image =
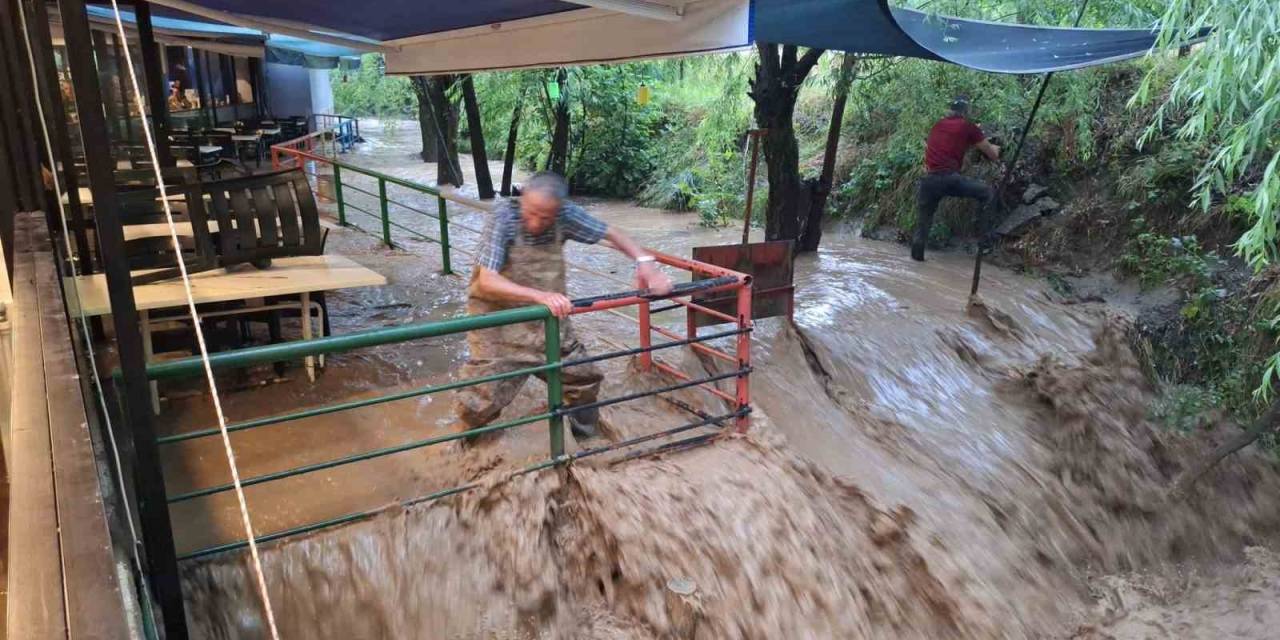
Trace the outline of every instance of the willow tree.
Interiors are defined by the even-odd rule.
[[[1171,0],[1159,22],[1158,48],[1171,48],[1198,36],[1206,27],[1215,29],[1204,44],[1189,50],[1143,141],[1158,135],[1166,125],[1177,123],[1176,136],[1208,145],[1212,151],[1193,188],[1197,205],[1206,210],[1235,191],[1248,217],[1249,227],[1234,245],[1236,250],[1257,272],[1275,263],[1280,254],[1278,247],[1280,198],[1280,79],[1280,4],[1272,0]],[[1272,354],[1254,397],[1260,402],[1272,401],[1272,407],[1242,437],[1229,445],[1214,462],[1280,426],[1274,391],[1280,371],[1280,352]],[[1135,104],[1152,101],[1160,78],[1154,72],[1146,77],[1134,98]],[[1270,331],[1280,330],[1280,305],[1271,305]]]

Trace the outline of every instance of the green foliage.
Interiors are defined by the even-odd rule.
[[[1218,261],[1216,255],[1203,249],[1195,236],[1168,237],[1146,230],[1146,222],[1142,217],[1134,220],[1135,232],[1119,262],[1121,269],[1137,278],[1144,288],[1151,288],[1163,284],[1176,284],[1188,289],[1198,290],[1209,285],[1214,264]]]
[[[1236,250],[1258,271],[1275,261],[1277,255],[1277,212],[1280,204],[1280,4],[1270,0],[1174,0],[1167,3],[1160,20],[1160,45],[1174,46],[1198,35],[1203,28],[1215,28],[1205,44],[1193,49],[1165,95],[1158,95],[1158,76],[1150,75],[1133,99],[1135,104],[1159,103],[1147,138],[1159,136],[1165,127],[1173,127],[1178,137],[1208,144],[1212,148],[1208,160],[1201,168],[1193,190],[1198,204],[1206,211],[1223,198],[1238,198],[1229,210],[1246,215],[1251,225],[1236,244]],[[1278,358],[1274,358],[1256,393],[1260,399],[1270,398]]]
[[[381,54],[369,53],[361,56],[361,67],[355,71],[336,69],[331,72],[331,79],[335,110],[340,114],[360,117],[367,116],[382,118],[403,118],[416,116],[417,100],[407,77],[385,76],[385,60]]]

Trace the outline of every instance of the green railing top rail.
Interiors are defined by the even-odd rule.
[[[303,358],[307,356],[343,352],[361,348],[398,343],[419,339],[444,336],[473,330],[547,319],[551,313],[545,306],[529,306],[480,315],[359,331],[347,334],[247,348],[209,355],[209,365],[215,369],[232,368]],[[203,362],[199,356],[147,365],[148,379],[159,380],[199,376],[203,373]]]
[[[318,155],[288,146],[301,138],[272,145],[272,149],[284,154],[315,160],[333,165],[345,172],[353,172],[364,175],[426,194],[458,201],[474,206],[475,202],[461,198],[441,190],[411,180],[390,175],[332,158]]]

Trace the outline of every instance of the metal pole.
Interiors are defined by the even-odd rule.
[[[564,441],[563,418],[558,412],[563,402],[562,371],[559,367],[547,371],[546,380],[548,404],[550,436],[550,451],[552,459],[556,459],[564,455]],[[560,320],[554,316],[549,316],[544,322],[546,364],[560,363],[561,354],[560,331]]]
[[[166,74],[160,62],[158,45],[155,40],[149,2],[145,0],[135,0],[134,3],[138,34],[146,83],[147,100],[150,111],[158,158],[162,167],[174,167],[175,163],[170,146],[170,128],[167,103],[167,89],[165,83]]]
[[[639,341],[640,347],[646,349],[650,347],[652,343],[651,314],[651,307],[649,301],[644,301],[639,304],[639,328],[640,336]],[[641,369],[648,372],[652,367],[652,353],[647,351],[640,354]]]
[[[86,156],[101,255],[111,257],[103,261],[117,342],[117,351],[123,375],[124,416],[132,431],[132,448],[137,461],[133,466],[150,589],[159,603],[166,637],[176,639],[188,637],[182,593],[166,499],[165,485],[151,420],[151,404],[137,311],[128,266],[124,258],[124,242],[113,179],[114,165],[108,154],[89,152]],[[104,120],[101,89],[94,62],[89,23],[84,0],[60,0],[60,6],[69,67],[72,75],[83,143],[86,150],[108,149],[110,143]]]
[[[748,175],[742,244],[745,245],[749,243],[749,238],[753,212],[754,194],[759,155],[759,136],[767,130],[758,129],[749,132],[751,157]]]
[[[438,204],[438,216],[440,240],[442,248],[442,273],[449,275],[453,273],[451,266],[451,248],[449,236],[447,205],[446,200],[441,196],[437,196]]]
[[[384,244],[388,247],[393,247],[390,232],[389,207],[386,191],[386,180],[379,177],[378,182],[381,216],[382,232]]]
[[[113,45],[113,54],[116,60],[117,76],[123,111],[122,122],[125,140],[132,144],[134,140],[131,113],[129,106],[129,95],[126,69],[124,67],[124,57],[122,51],[122,46],[117,34],[112,33],[111,38]]]
[[[1014,170],[1022,152],[1026,140],[1037,115],[1050,82],[1054,75],[1053,71],[1044,75],[1038,92],[1023,129],[1020,133],[1018,142],[1010,159],[1006,164],[1005,173],[996,193],[994,206],[1002,208],[1004,195],[1011,183]],[[979,289],[984,250],[980,243],[976,254],[970,296],[976,295]],[[1090,0],[1083,0],[1072,27],[1078,27]],[[992,220],[991,224],[998,224],[997,220]],[[984,235],[990,231],[983,230]]]
[[[739,433],[744,433],[748,430],[750,423],[749,415],[744,410],[749,410],[750,404],[750,381],[749,374],[741,373],[736,377],[736,396],[739,414],[736,420],[736,427]],[[746,283],[738,290],[737,307],[738,323],[739,329],[749,329],[752,325],[752,284]],[[737,337],[737,362],[739,371],[747,371],[750,367],[750,353],[751,335],[745,331]]]
[[[66,187],[67,209],[70,219],[71,232],[75,240],[77,265],[81,274],[94,273],[94,263],[79,195],[77,170],[75,165],[60,87],[58,83],[46,3],[42,0],[26,0],[28,4],[28,26],[35,66],[39,77],[36,81],[45,107],[44,111],[52,136],[55,158],[61,165],[63,183]],[[54,237],[62,235],[59,228]],[[57,203],[51,203],[49,207],[56,207]]]
[[[345,203],[343,197],[341,175],[340,166],[336,163],[332,165],[333,173],[334,191],[337,204],[338,216],[338,221],[341,226],[346,226]]]
[[[4,60],[0,62],[5,68],[0,77],[8,76],[5,82],[6,91],[2,101],[10,119],[7,133],[12,151],[11,162],[20,208],[26,210],[38,210],[43,208],[44,192],[40,169],[40,147],[33,129],[32,106],[28,100],[29,92],[26,88],[24,80],[28,75],[19,63],[22,59],[18,54],[17,32],[13,30],[17,23],[16,17],[10,15],[10,5],[6,2],[0,10],[0,42]]]

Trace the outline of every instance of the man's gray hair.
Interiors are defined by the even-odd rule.
[[[539,192],[553,197],[560,201],[568,198],[568,184],[564,177],[552,171],[542,171],[535,174],[529,178],[523,186],[523,192]]]
[[[970,99],[966,94],[955,95],[950,104],[950,110],[957,114],[964,115],[968,113],[970,106]]]

